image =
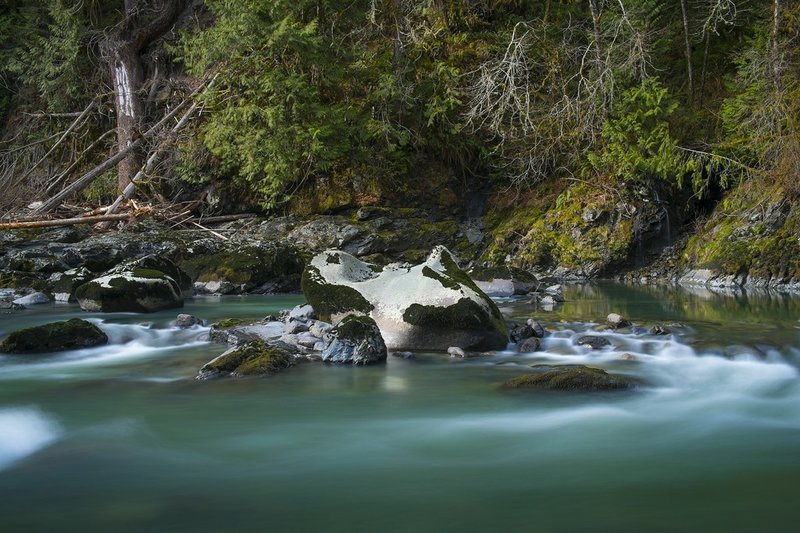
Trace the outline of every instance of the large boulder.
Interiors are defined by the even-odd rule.
[[[458,266],[448,250],[441,246],[435,248],[425,262],[416,266],[393,264],[382,268],[365,263],[342,251],[330,250],[315,256],[306,268],[303,277],[302,287],[306,297],[321,319],[336,324],[349,314],[367,314],[374,320],[379,328],[387,347],[392,350],[446,350],[451,346],[459,346],[467,350],[482,351],[505,348],[508,340],[506,324],[497,307]]]
[[[387,357],[387,349],[378,326],[372,318],[362,315],[348,315],[329,333],[329,340],[322,353],[322,360],[326,362],[361,364],[367,364],[385,361]]]
[[[504,387],[510,389],[526,389],[552,391],[586,391],[590,392],[627,390],[636,386],[637,382],[629,377],[609,374],[603,369],[577,365],[554,366],[550,365],[537,365],[532,367],[539,372],[515,377],[505,382]]]
[[[42,353],[85,348],[108,344],[108,337],[97,326],[84,320],[75,318],[67,321],[57,322],[16,331],[8,335],[0,345],[0,352],[11,353]]]
[[[125,263],[116,267],[104,275],[79,286],[74,293],[82,309],[90,311],[113,312],[154,312],[167,309],[183,307],[183,295],[191,288],[191,282],[187,275],[167,259],[149,256],[142,259]]]
[[[294,358],[291,349],[287,346],[275,343],[268,343],[262,340],[253,340],[243,344],[233,347],[203,366],[200,370],[197,379],[203,380],[221,377],[238,377],[265,376],[277,373],[290,367],[294,364]]]

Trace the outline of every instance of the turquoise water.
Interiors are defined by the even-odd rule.
[[[537,310],[523,301],[499,301],[502,310],[512,318],[538,317],[551,332],[539,353],[521,356],[508,351],[486,358],[454,361],[440,354],[418,354],[414,361],[390,357],[386,365],[358,368],[306,364],[266,379],[195,382],[196,369],[224,348],[204,341],[205,328],[183,331],[170,327],[175,313],[91,315],[71,306],[49,306],[0,317],[0,336],[20,327],[79,315],[97,322],[112,338],[111,346],[28,359],[0,355],[0,521],[3,531],[504,531],[795,531],[795,503],[800,495],[800,299],[771,294],[738,297],[673,289],[600,284],[566,288],[567,303],[552,312]],[[502,392],[498,385],[536,363],[587,363],[641,378],[647,385],[625,394],[531,394]],[[233,316],[258,318],[302,301],[301,296],[196,299],[183,310],[212,321]],[[675,333],[666,337],[605,333],[615,348],[593,353],[573,345],[575,337],[592,329],[611,311],[620,312],[639,325],[670,324]],[[622,353],[633,354],[635,361],[619,360]]]

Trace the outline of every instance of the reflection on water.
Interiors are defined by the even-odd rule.
[[[769,294],[732,296],[666,288],[597,284],[565,287],[567,302],[546,314],[522,300],[500,302],[511,318],[538,317],[550,332],[538,353],[524,354],[508,351],[477,359],[453,360],[442,354],[417,354],[413,361],[390,357],[385,365],[363,368],[304,365],[268,379],[198,382],[191,379],[199,366],[223,349],[204,340],[205,328],[178,330],[171,325],[174,314],[88,316],[71,307],[54,307],[0,322],[2,331],[74,315],[87,316],[111,335],[112,346],[33,358],[0,356],[0,512],[7,530],[173,531],[177,530],[366,531],[676,531],[681,530],[786,531],[795,529],[794,503],[800,494],[800,385],[798,381],[798,299]],[[503,381],[540,364],[591,364],[641,379],[642,388],[629,393],[582,395],[507,393],[498,387]],[[193,301],[184,311],[212,320],[233,316],[257,318],[300,302],[301,297],[252,297]],[[642,328],[629,332],[595,331],[608,312],[620,312]],[[576,345],[575,338],[588,332],[606,337],[611,345],[597,352]],[[646,329],[655,323],[670,325],[670,336],[650,336]]]

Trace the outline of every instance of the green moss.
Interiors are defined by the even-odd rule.
[[[241,325],[246,321],[236,318],[231,318],[229,319],[225,319],[218,322],[212,326],[219,329],[225,329]]]
[[[377,326],[372,318],[364,315],[348,315],[336,326],[335,330],[337,338],[350,339],[360,339],[372,334],[372,333]]]
[[[355,289],[346,286],[329,284],[322,281],[322,276],[317,268],[310,265],[305,270],[302,277],[301,286],[306,299],[323,321],[330,321],[331,315],[353,311],[367,315],[374,307]]]
[[[135,278],[150,279],[161,279],[165,277],[165,275],[163,272],[156,270],[144,268],[132,268],[131,272]]]
[[[603,369],[588,367],[580,365],[553,366],[547,365],[538,365],[534,368],[542,369],[541,372],[519,376],[506,381],[503,386],[508,389],[527,389],[549,391],[606,391],[630,389],[636,385],[635,381],[623,376],[617,376],[609,374]]]

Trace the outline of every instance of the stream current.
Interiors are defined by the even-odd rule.
[[[535,309],[524,300],[498,300],[505,315],[520,322],[533,315],[551,332],[539,352],[521,355],[509,350],[484,358],[453,360],[445,355],[419,353],[411,361],[390,356],[386,364],[360,368],[304,364],[267,379],[194,381],[197,368],[225,349],[205,340],[207,328],[180,330],[172,326],[176,311],[150,315],[82,313],[76,305],[39,306],[13,315],[0,315],[0,338],[14,329],[80,316],[98,324],[110,337],[110,346],[39,356],[0,355],[0,524],[3,531],[573,531],[796,531],[800,470],[800,298],[776,294],[723,295],[707,291],[601,283],[565,287],[567,302],[550,312]],[[633,392],[592,394],[502,391],[499,384],[541,364],[588,364],[641,379],[644,385]],[[189,300],[184,310],[210,322],[229,317],[258,318],[302,302],[302,296],[249,296]],[[643,328],[633,333],[594,332],[609,312],[618,312]],[[575,338],[588,332],[607,337],[614,346],[595,352],[575,345]],[[671,335],[657,337],[646,332],[654,323],[669,326]]]

